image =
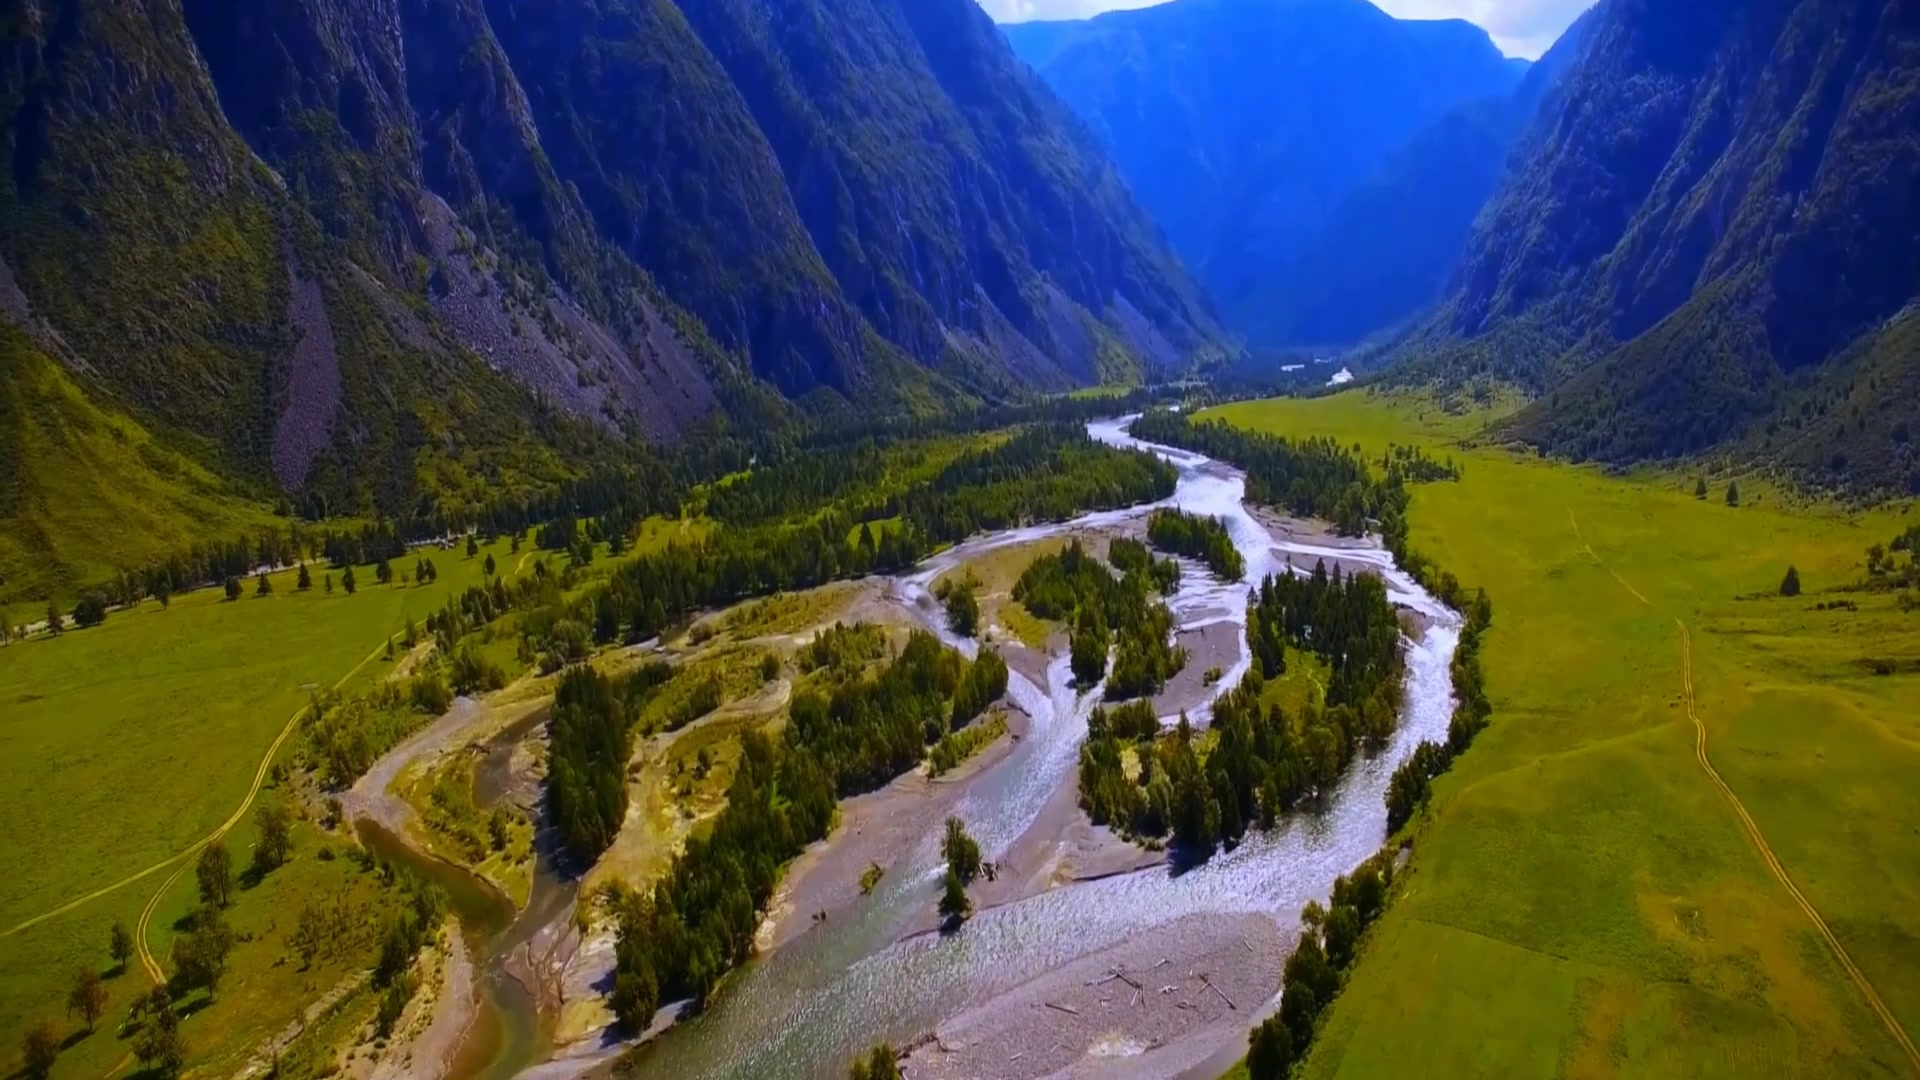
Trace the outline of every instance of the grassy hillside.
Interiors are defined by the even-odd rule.
[[[0,325],[0,521],[0,618],[11,617],[10,625],[41,619],[49,596],[69,601],[76,589],[95,584],[117,571],[210,537],[233,537],[273,521],[258,500],[159,440],[136,421],[95,404],[62,366],[42,354],[18,331]]]
[[[1710,758],[1790,874],[1909,1033],[1920,1030],[1920,874],[1920,792],[1910,780],[1920,766],[1920,620],[1885,595],[1834,592],[1863,577],[1863,551],[1911,523],[1899,506],[1864,515],[1787,504],[1785,495],[1743,483],[1743,507],[1693,498],[1693,477],[1653,471],[1622,478],[1493,450],[1463,451],[1454,441],[1481,425],[1414,402],[1347,394],[1324,400],[1244,403],[1216,413],[1253,429],[1332,436],[1377,450],[1390,440],[1423,444],[1464,461],[1464,481],[1418,487],[1411,514],[1414,544],[1469,584],[1486,586],[1497,614],[1483,654],[1494,705],[1492,726],[1437,784],[1430,818],[1418,823],[1411,874],[1333,1008],[1304,1075],[1345,1079],[1400,1076],[1416,1061],[1427,1076],[1904,1076],[1909,1064],[1796,903],[1765,866],[1731,807],[1698,764],[1682,689],[1682,619],[1691,632],[1693,675]],[[1788,564],[1798,566],[1808,594],[1787,600],[1777,590]],[[1836,598],[1856,601],[1858,611],[1818,609]]]

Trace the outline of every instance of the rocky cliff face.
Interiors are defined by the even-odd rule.
[[[259,0],[25,0],[0,17],[0,121],[12,165],[0,179],[0,247],[12,320],[101,394],[157,428],[198,439],[221,468],[334,502],[400,507],[563,475],[625,436],[680,437],[720,412],[768,414],[770,390],[835,407],[905,408],[1188,365],[1228,349],[1199,293],[1159,242],[1098,151],[1019,64],[971,0]]]
[[[1525,138],[1512,171],[1478,225],[1442,316],[1422,343],[1425,371],[1494,373],[1536,387],[1545,396],[1513,423],[1516,434],[1578,455],[1620,459],[1687,453],[1734,440],[1835,480],[1889,487],[1920,485],[1910,444],[1913,370],[1910,318],[1920,279],[1920,8],[1895,0],[1731,0],[1676,5],[1644,0],[1607,0],[1596,10],[1589,47]]]

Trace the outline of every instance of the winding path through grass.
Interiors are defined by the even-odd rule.
[[[1800,890],[1743,803],[1714,766],[1708,752],[1708,730],[1697,709],[1693,673],[1693,653],[1690,627],[1678,616],[1671,616],[1681,635],[1683,701],[1696,735],[1695,751],[1698,764],[1737,815],[1743,829],[1764,863],[1815,927],[1863,997],[1907,1057],[1916,1075],[1920,1075],[1920,1051],[1817,909]],[[1573,532],[1595,564],[1609,573],[1630,594],[1643,605],[1659,613],[1659,607],[1601,559],[1581,531],[1577,518],[1569,507],[1568,516]]]

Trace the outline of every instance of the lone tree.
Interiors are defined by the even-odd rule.
[[[329,595],[333,592],[334,584],[334,580],[331,573],[327,573],[324,577],[324,592]]]
[[[963,885],[970,885],[980,873],[982,865],[981,854],[977,842],[967,833],[963,821],[957,817],[948,817],[941,850],[950,870],[957,876]]]
[[[57,1024],[50,1019],[43,1019],[33,1024],[27,1031],[23,1040],[23,1054],[25,1075],[36,1080],[43,1080],[49,1075],[61,1049],[62,1034]]]
[[[875,1045],[867,1055],[856,1057],[850,1065],[848,1073],[849,1080],[902,1080],[902,1074],[898,1066],[894,1051],[889,1044]]]
[[[471,558],[478,554],[479,548],[476,538],[471,534],[469,534],[466,541],[466,557]]]
[[[80,967],[76,972],[68,1000],[68,1015],[78,1013],[84,1021],[89,1035],[93,1032],[97,1020],[105,1011],[108,1001],[108,991],[98,972],[91,965]]]
[[[971,902],[961,878],[950,866],[944,875],[943,893],[938,909],[940,915],[950,923],[956,923],[967,918],[971,912]]]
[[[226,579],[224,585],[225,597],[230,601],[238,601],[242,590],[238,577],[229,575]]]
[[[1703,476],[1697,480],[1694,492],[1696,499],[1703,500],[1707,498],[1709,493],[1707,484]]]
[[[265,597],[272,594],[273,588],[269,577],[265,571],[257,573],[256,597]]]
[[[1740,504],[1740,499],[1737,482],[1730,481],[1726,491],[1725,498],[1726,505],[1730,507],[1738,507]]]
[[[75,628],[85,628],[97,626],[104,622],[108,612],[108,604],[106,598],[98,593],[89,593],[78,601],[73,609],[72,620]]]
[[[1780,585],[1780,594],[1784,597],[1796,597],[1800,595],[1802,590],[1801,581],[1796,567],[1790,565]]]
[[[278,800],[269,800],[261,803],[255,812],[257,839],[254,854],[254,866],[260,873],[270,871],[283,865],[291,855],[292,847],[291,833],[293,814],[286,804]]]
[[[312,587],[312,581],[308,565],[303,561],[299,566],[296,584],[297,591],[309,591]]]
[[[125,971],[134,951],[133,937],[123,922],[116,921],[111,929],[109,951],[121,971]]]
[[[351,565],[345,568],[342,578],[342,585],[346,593],[350,596],[356,592],[357,586],[357,580]]]
[[[490,577],[494,576],[497,571],[497,566],[493,556],[490,552],[485,558],[483,565],[483,572],[485,576]]]
[[[51,635],[58,636],[64,632],[65,626],[64,616],[54,604],[49,603],[46,615],[46,626]]]
[[[204,903],[215,908],[226,907],[230,900],[233,886],[231,857],[225,845],[220,840],[214,840],[203,849],[195,867],[200,899]]]
[[[386,585],[391,583],[394,575],[391,565],[386,558],[382,558],[376,565],[375,569],[376,579],[379,584]]]
[[[235,936],[216,910],[210,906],[194,915],[195,927],[191,933],[174,941],[172,956],[175,968],[175,979],[185,988],[204,987],[210,997],[215,995],[227,969],[228,959],[235,944]]]

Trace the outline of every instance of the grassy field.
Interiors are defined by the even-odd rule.
[[[150,601],[135,611],[113,612],[101,627],[0,647],[0,795],[9,825],[0,895],[0,1074],[10,1069],[26,1026],[62,1001],[76,964],[104,960],[107,929],[117,920],[133,928],[147,901],[172,872],[168,867],[32,926],[21,925],[166,860],[228,820],[252,788],[268,749],[316,689],[365,686],[393,667],[381,657],[386,639],[480,579],[488,553],[505,575],[530,573],[536,560],[561,558],[526,547],[517,555],[504,540],[468,560],[461,551],[431,552],[440,576],[433,584],[380,586],[360,567],[361,588],[351,597],[340,588],[297,592],[294,571],[273,575],[273,595],[257,599],[250,580],[241,599],[228,603],[219,589],[176,596],[167,610]],[[168,889],[157,906],[150,941],[156,956],[166,957],[173,921],[196,903],[191,872]],[[645,552],[688,533],[678,522],[648,521],[631,552]],[[252,840],[249,817],[226,840],[241,865]],[[222,1043],[269,1034],[237,1022],[224,1026]],[[283,925],[297,912],[272,907]],[[593,567],[607,569],[616,561],[601,557]],[[412,557],[395,566],[412,571]]]
[[[262,527],[285,528],[258,501],[257,494],[239,490],[195,463],[190,456],[162,443],[136,422],[91,400],[62,366],[39,353],[11,326],[0,327],[0,616],[10,627],[43,619],[49,598],[69,609],[79,591],[108,579],[119,568],[180,550],[205,537],[251,535]]]
[[[1904,506],[1859,515],[1796,502],[1755,478],[1740,477],[1744,506],[1693,497],[1694,475],[1651,470],[1620,478],[1500,449],[1462,450],[1455,442],[1481,425],[1412,400],[1382,401],[1354,393],[1321,400],[1244,403],[1216,411],[1235,424],[1292,435],[1329,435],[1376,452],[1388,442],[1419,443],[1464,463],[1464,481],[1416,489],[1412,541],[1467,583],[1486,586],[1496,610],[1484,657],[1495,710],[1491,728],[1436,786],[1431,818],[1420,825],[1411,875],[1331,1013],[1305,1075],[1349,1079],[1407,1076],[1911,1076],[1909,1061],[1743,831],[1734,810],[1694,759],[1695,731],[1683,705],[1680,618],[1691,630],[1698,713],[1709,732],[1709,756],[1791,875],[1910,1035],[1920,1029],[1920,676],[1876,676],[1876,663],[1920,658],[1920,615],[1900,612],[1889,595],[1831,593],[1863,578],[1864,550],[1909,524]],[[1799,568],[1808,594],[1782,599],[1777,589],[1789,563]],[[1858,612],[1815,609],[1832,599],[1856,600]]]

